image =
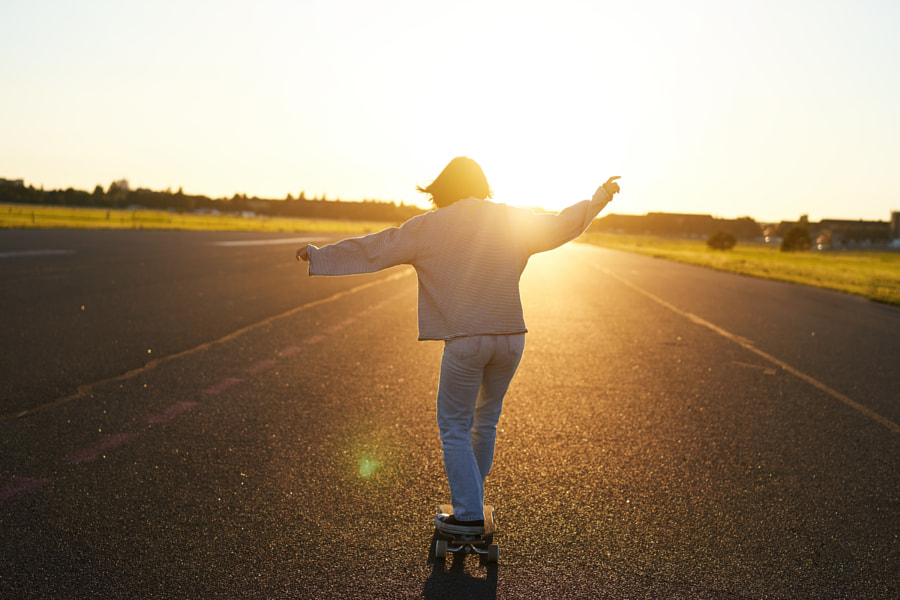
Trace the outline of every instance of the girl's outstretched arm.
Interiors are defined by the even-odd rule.
[[[409,264],[415,259],[417,247],[417,232],[425,214],[409,220],[400,227],[393,227],[366,236],[346,239],[320,248],[310,245],[299,248],[296,254],[297,260],[309,262],[309,275],[345,275],[371,273],[390,267],[402,264]]]
[[[591,222],[612,199],[614,194],[619,192],[619,186],[616,180],[620,178],[616,176],[608,178],[607,182],[598,187],[591,199],[577,203],[555,214],[531,214],[527,228],[527,244],[531,253],[543,252],[560,246],[578,237],[587,229]]]

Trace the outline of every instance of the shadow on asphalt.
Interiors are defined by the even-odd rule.
[[[433,569],[425,584],[422,596],[427,600],[461,599],[484,600],[495,600],[497,596],[498,568],[497,563],[486,563],[485,557],[461,554],[454,554],[442,560],[437,559],[434,552],[435,542],[438,538],[436,533],[430,543],[428,562]],[[472,570],[477,572],[482,569],[486,569],[486,577],[478,577],[471,574]]]

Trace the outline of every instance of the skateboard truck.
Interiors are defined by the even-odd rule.
[[[447,533],[439,530],[437,532],[440,537],[435,541],[435,558],[440,559],[446,559],[448,552],[456,553],[484,555],[488,563],[497,563],[499,559],[499,545],[492,543],[492,537],[496,529],[493,506],[484,505],[484,517],[485,531],[483,535],[463,535]],[[439,514],[453,515],[453,507],[449,504],[442,504]]]

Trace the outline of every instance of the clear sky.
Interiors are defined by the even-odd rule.
[[[621,175],[622,193],[608,211],[635,214],[660,210],[762,220],[839,218],[887,220],[900,201],[900,2],[868,0],[683,0],[430,1],[426,0],[155,0],[0,0],[0,176],[51,189],[71,187],[88,190],[125,177],[132,186],[228,198],[237,192],[271,199],[300,194],[354,200],[365,198],[423,203],[414,186],[429,183],[452,157],[465,154],[481,162],[499,202],[556,208],[587,198],[609,175]]]

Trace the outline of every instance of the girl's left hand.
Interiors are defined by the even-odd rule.
[[[308,246],[304,246],[297,249],[296,256],[297,261],[307,261],[307,263],[309,259],[308,254]]]

